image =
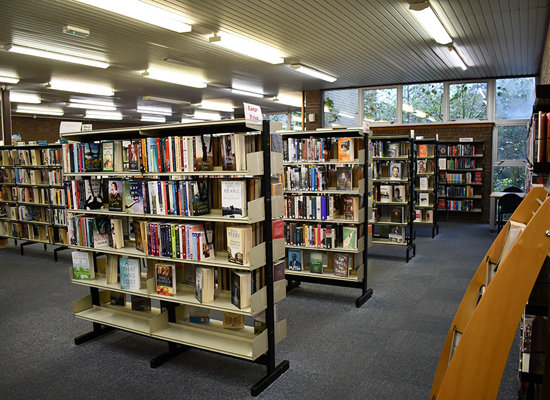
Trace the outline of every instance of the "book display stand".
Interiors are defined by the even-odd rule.
[[[367,172],[369,164],[369,137],[361,128],[325,130],[282,132],[284,167],[283,180],[285,236],[287,263],[284,275],[289,282],[288,290],[294,289],[302,282],[357,288],[362,290],[355,302],[356,307],[361,307],[374,293],[367,285],[367,262],[368,248],[371,242],[369,231],[369,181]]]
[[[484,150],[484,142],[480,141],[464,142],[449,142],[447,141],[438,143],[439,167],[439,195],[438,212],[447,214],[456,213],[467,213],[478,214],[481,218],[484,201],[483,194],[484,176],[483,164]]]
[[[550,233],[548,223],[550,219],[550,199],[547,192],[543,187],[538,186],[532,188],[528,195],[518,207],[497,237],[485,256],[466,291],[449,330],[440,358],[432,386],[430,400],[452,399],[493,399],[497,397],[501,379],[517,329],[533,289],[550,249]]]
[[[42,243],[45,251],[48,244],[59,246],[54,249],[54,258],[57,262],[57,252],[67,248],[67,233],[63,179],[61,161],[61,144],[52,144],[36,145],[0,146],[0,216],[0,236],[13,239],[16,245],[20,241],[20,254],[24,255],[24,246],[36,243]]]
[[[417,163],[415,185],[415,190],[417,197],[415,207],[415,215],[414,224],[431,226],[431,235],[433,239],[439,232],[439,227],[436,209],[438,202],[438,182],[439,178],[438,161],[438,150],[437,152],[438,139],[434,138],[432,139],[415,139],[416,152],[417,156]]]
[[[74,316],[93,322],[93,331],[74,339],[77,345],[116,329],[135,333],[165,341],[168,345],[167,352],[151,360],[151,367],[155,368],[189,348],[201,349],[265,365],[267,374],[251,388],[251,394],[256,397],[290,367],[286,360],[276,364],[275,345],[286,337],[286,320],[276,320],[276,303],[286,297],[284,277],[274,282],[274,264],[284,257],[284,239],[273,240],[272,216],[282,215],[282,196],[271,196],[271,175],[282,173],[282,154],[272,151],[271,132],[281,124],[268,121],[252,124],[242,119],[200,123],[156,125],[61,134],[64,139],[84,143],[101,143],[123,141],[139,143],[156,140],[160,147],[138,147],[143,154],[141,171],[101,171],[87,172],[71,166],[65,176],[69,179],[89,179],[98,177],[145,182],[173,183],[192,182],[200,179],[217,180],[223,191],[224,182],[245,182],[248,186],[244,194],[256,191],[256,199],[245,203],[247,214],[242,218],[236,212],[244,214],[243,209],[231,208],[231,215],[214,202],[223,202],[223,194],[213,189],[209,194],[210,212],[199,215],[183,215],[166,212],[133,213],[110,211],[106,206],[92,210],[68,208],[70,218],[106,218],[140,221],[142,232],[135,232],[136,240],[126,240],[121,249],[110,246],[92,247],[71,243],[70,248],[95,253],[95,277],[89,280],[75,279],[73,263],[71,278],[73,283],[90,287],[90,295],[73,302]],[[229,147],[214,151],[213,159],[237,163],[237,167],[229,170],[215,163],[199,169],[210,162],[205,153],[186,169],[179,168],[187,159],[179,145],[189,138],[193,146],[204,145],[206,135],[212,140],[230,136],[237,143],[231,153]],[[140,270],[136,289],[122,289],[122,266],[119,280],[116,274],[118,261],[114,267],[114,283],[109,283],[109,263],[112,256],[140,261]],[[257,244],[248,250],[232,253],[226,232],[229,228],[251,232]],[[186,239],[173,231],[190,225],[203,226],[202,235],[195,236],[197,247],[184,255]],[[175,265],[171,279],[173,286],[159,288],[166,283],[160,264]],[[149,302],[142,312],[133,304],[137,296]],[[253,145],[255,149],[238,153],[238,136],[243,146]],[[251,276],[252,287],[248,287],[238,280],[242,276]],[[103,271],[98,259],[107,253],[107,269]],[[64,154],[64,163],[74,161],[69,149]],[[162,253],[164,239],[171,250],[166,254]],[[151,165],[158,160],[162,173]],[[162,237],[162,224],[170,228]],[[132,306],[124,300],[127,295],[132,297]],[[112,297],[123,297],[119,306]],[[187,281],[188,271],[192,271],[192,282]],[[211,271],[211,285],[205,284]],[[258,323],[259,315],[263,315],[263,325]],[[143,168],[143,160],[149,160],[149,165]],[[154,236],[157,225],[161,234]],[[209,244],[213,244],[214,256],[210,251]],[[143,250],[136,248],[139,239]],[[153,200],[159,204],[161,194]],[[211,299],[206,287],[213,291]],[[69,240],[74,239],[69,228]],[[153,158],[148,151],[156,151]],[[194,251],[193,259],[187,257]],[[231,256],[237,263],[229,262]],[[105,157],[101,163],[105,167]]]
[[[377,245],[400,246],[406,248],[406,262],[415,256],[416,248],[414,242],[415,201],[416,159],[414,144],[414,139],[409,136],[373,136],[371,139],[374,151],[373,160],[374,165],[373,192],[374,199],[373,204],[375,219],[373,223],[373,244]]]

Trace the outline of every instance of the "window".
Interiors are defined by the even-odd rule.
[[[430,84],[419,84],[403,86],[402,113],[402,123],[408,123],[443,122],[443,83],[432,83]]]
[[[264,115],[264,119],[267,119],[273,121],[281,122],[282,124],[282,129],[284,130],[288,130],[289,128],[289,115],[288,111],[283,113],[276,113],[268,114]]]
[[[487,119],[487,82],[478,82],[472,83],[449,84],[449,120],[462,120],[483,119]]]
[[[498,126],[497,157],[498,160],[524,160],[526,153],[526,142],[528,131],[526,125],[513,125],[511,126]]]
[[[371,122],[393,122],[397,121],[397,88],[385,88],[381,89],[368,89],[364,90],[363,99],[364,120]]]
[[[300,112],[291,112],[290,129],[291,130],[297,131],[301,131],[302,129],[302,113]]]
[[[493,191],[501,191],[510,186],[515,186],[522,189],[525,183],[525,162],[526,140],[528,128],[528,121],[522,124],[513,124],[502,122],[496,127],[496,159],[493,170]]]
[[[324,116],[324,126],[340,125],[341,126],[359,126],[359,117],[358,113],[359,109],[359,93],[358,89],[347,89],[345,90],[328,90],[323,92]]]
[[[495,166],[494,168],[493,191],[502,191],[510,186],[514,186],[523,189],[525,184],[525,166]]]
[[[523,119],[530,118],[532,112],[535,95],[535,78],[516,78],[512,79],[496,79],[496,120],[507,119]]]

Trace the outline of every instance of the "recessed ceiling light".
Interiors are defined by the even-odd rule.
[[[108,96],[114,96],[114,91],[109,87],[87,82],[73,81],[57,79],[54,79],[48,83],[48,89],[80,93],[84,93],[97,95]]]
[[[174,31],[180,33],[191,31],[190,20],[182,15],[143,1],[135,0],[75,0],[82,3],[109,11],[115,13],[150,24]]]
[[[19,103],[37,104],[41,103],[41,99],[37,94],[31,93],[25,93],[9,91],[11,92],[9,94],[10,102]]]
[[[41,49],[17,45],[15,44],[10,44],[5,47],[8,52],[34,56],[44,58],[90,66],[104,69],[109,67],[109,64],[105,62],[67,54],[62,52]]]
[[[198,88],[205,88],[207,85],[202,78],[197,76],[178,72],[171,70],[156,68],[150,68],[142,74],[144,77],[152,79],[176,84],[186,86]]]
[[[273,64],[280,64],[284,62],[285,56],[275,48],[269,46],[251,39],[232,33],[221,31],[209,38],[209,42],[232,51]]]
[[[333,82],[337,80],[337,78],[328,74],[322,72],[316,69],[302,65],[303,64],[291,64],[290,67],[291,68],[296,71],[309,76],[320,79],[330,82]]]
[[[64,114],[63,109],[57,107],[39,106],[34,106],[18,105],[16,108],[16,112],[19,113],[35,114],[46,115],[60,116]]]

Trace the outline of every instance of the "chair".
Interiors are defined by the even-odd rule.
[[[514,186],[510,186],[503,190],[503,192],[512,192],[519,193],[523,192],[523,190],[519,188]]]
[[[506,216],[511,215],[523,200],[520,196],[514,193],[508,193],[501,197],[498,202],[497,221],[498,231],[500,231],[507,220]]]

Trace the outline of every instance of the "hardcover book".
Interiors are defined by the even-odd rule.
[[[114,141],[106,141],[102,143],[102,156],[103,172],[114,172]]]
[[[319,252],[311,252],[310,255],[310,271],[311,273],[315,273],[322,274],[323,272],[323,253]]]
[[[120,219],[111,219],[111,235],[112,247],[115,249],[119,249],[124,248],[124,240],[123,227],[122,220]]]
[[[302,271],[303,269],[302,256],[302,252],[301,250],[293,249],[288,249],[288,269],[292,271]]]
[[[246,181],[233,181],[225,180],[221,182],[222,200],[222,215],[224,216],[240,218],[247,216]]]
[[[128,166],[128,170],[134,172],[140,172],[140,146],[139,141],[132,141],[128,146],[127,150]]]
[[[233,313],[229,312],[223,312],[222,319],[223,317],[222,325],[224,329],[243,329],[244,327],[244,315],[242,314]]]
[[[131,304],[132,310],[141,311],[150,311],[151,309],[151,299],[146,297],[131,295]]]
[[[249,252],[252,247],[252,226],[228,226],[226,231],[227,233],[227,241],[228,261],[236,264],[245,265],[249,263]]]
[[[274,263],[273,270],[274,268],[273,277],[274,282],[280,281],[285,279],[285,271],[284,273],[285,266],[285,262],[286,261],[282,260],[281,261]]]
[[[343,196],[343,215],[344,219],[349,220],[358,220],[359,216],[359,196]]]
[[[419,205],[422,206],[429,206],[429,193],[419,193]]]
[[[74,279],[83,280],[91,280],[95,278],[94,264],[93,253],[89,252],[73,251],[72,253],[73,269],[73,273]]]
[[[176,268],[175,264],[171,263],[155,263],[156,285],[156,293],[160,295],[173,296],[176,292]]]
[[[405,241],[405,227],[399,226],[393,226],[395,227],[391,227],[390,234],[389,232],[388,237],[392,243],[404,243]]]
[[[214,269],[205,267],[196,267],[196,275],[195,296],[197,300],[201,303],[206,303],[210,302],[214,300]]]
[[[404,185],[394,185],[393,188],[393,195],[392,197],[394,202],[405,202],[406,200],[406,195],[405,197],[406,191],[406,186]]]
[[[124,187],[123,191],[124,195],[124,205],[125,211],[129,213],[142,214],[144,213],[144,205],[143,186],[141,181],[124,181]]]
[[[352,190],[352,178],[351,167],[338,167],[336,168],[337,178],[337,190]]]
[[[110,293],[110,304],[113,305],[124,306],[125,304],[126,297],[125,293],[124,293],[112,291]]]
[[[131,258],[119,258],[120,278],[120,288],[123,290],[140,290],[140,260]]]
[[[251,272],[245,271],[233,271],[231,278],[231,303],[240,309],[242,309],[250,306],[252,289],[252,276]]]
[[[397,147],[398,149],[398,144],[394,142],[390,143],[388,143],[387,150],[387,157],[396,157],[398,156]]]
[[[439,158],[438,161],[438,166],[439,170],[446,170],[447,168],[447,159],[445,158]]]
[[[402,163],[398,162],[396,162],[390,164],[390,179],[393,180],[401,180],[402,178]]]
[[[235,136],[232,134],[228,135],[223,135],[220,139],[221,149],[220,149],[222,157],[222,166],[223,170],[236,170],[235,147]]]
[[[421,160],[417,160],[417,173],[420,174],[424,174],[427,172],[426,167],[426,161],[422,159]]]
[[[349,277],[350,259],[351,255],[348,253],[334,253],[333,259],[334,275],[340,277]]]
[[[208,180],[204,179],[199,179],[201,180],[193,181],[193,215],[196,216],[208,214],[210,211],[209,203],[209,199]]]
[[[351,138],[339,138],[337,142],[338,144],[338,162],[345,162],[354,161],[354,140]]]
[[[380,202],[392,202],[392,186],[390,185],[380,185],[379,189],[380,195]]]
[[[422,190],[428,190],[428,178],[426,177],[420,177],[419,180],[419,189]]]
[[[123,212],[123,197],[124,185],[122,181],[109,180],[109,211],[114,211]]]
[[[106,276],[106,280],[107,284],[113,284],[118,282],[118,275],[119,257],[118,255],[110,254],[107,255]]]
[[[357,227],[345,226],[342,229],[342,244],[344,249],[357,249]]]
[[[403,215],[403,207],[399,206],[397,207],[392,207],[391,214],[391,222],[395,222],[400,223],[404,222]]]
[[[101,172],[103,169],[102,162],[102,158],[101,143],[84,143],[84,166],[86,172]]]
[[[428,157],[428,145],[426,144],[420,144],[418,147],[418,157]]]
[[[95,218],[93,225],[93,244],[94,248],[104,247],[109,245],[109,241],[110,229],[109,218],[99,216]]]
[[[101,180],[97,179],[88,179],[84,181],[85,206],[87,210],[101,209],[103,206],[103,195],[101,185]]]

